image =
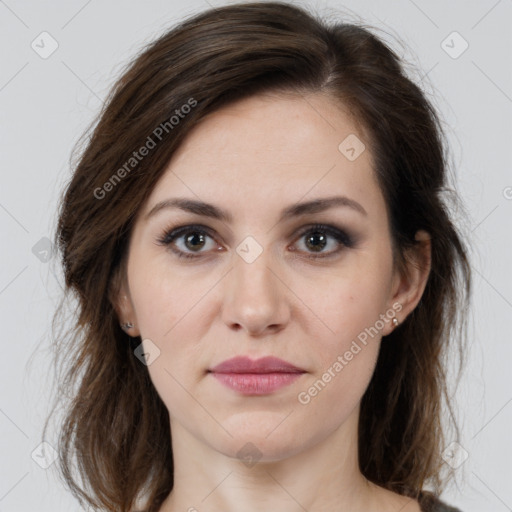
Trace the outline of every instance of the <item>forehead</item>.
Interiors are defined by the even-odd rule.
[[[303,95],[260,95],[238,101],[206,116],[188,135],[173,156],[166,171],[155,187],[147,203],[146,212],[157,202],[176,196],[198,199],[239,208],[243,210],[270,208],[274,204],[281,206],[285,203],[298,202],[302,197],[309,199],[340,193],[368,205],[369,210],[384,206],[382,196],[374,176],[372,160],[365,136],[345,109],[332,98],[318,94]]]

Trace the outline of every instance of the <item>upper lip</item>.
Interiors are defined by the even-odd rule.
[[[238,356],[220,363],[208,371],[210,372],[221,373],[238,373],[242,374],[251,373],[257,374],[272,373],[302,373],[306,370],[297,367],[281,359],[271,356],[264,357],[256,360],[253,360],[245,356]]]

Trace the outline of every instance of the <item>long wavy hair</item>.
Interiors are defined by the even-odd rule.
[[[446,480],[442,459],[447,427],[458,431],[448,392],[447,368],[463,355],[471,277],[465,245],[450,216],[450,201],[457,200],[449,183],[448,149],[440,118],[422,90],[406,74],[404,64],[394,51],[362,24],[325,21],[304,9],[281,2],[233,4],[191,16],[147,45],[127,67],[111,91],[97,120],[90,128],[73,166],[73,173],[62,194],[55,237],[64,274],[65,293],[53,319],[55,366],[58,384],[55,405],[45,424],[45,431],[57,405],[65,412],[59,427],[58,464],[61,476],[79,502],[102,510],[128,512],[144,497],[147,512],[156,512],[173,487],[173,460],[168,412],[151,381],[147,369],[132,353],[142,341],[123,332],[113,304],[126,259],[126,249],[135,218],[185,136],[207,115],[236,100],[265,92],[304,94],[323,93],[347,108],[361,126],[374,162],[374,171],[388,207],[392,240],[399,262],[404,262],[418,229],[431,233],[432,261],[426,288],[417,307],[382,345],[374,375],[361,402],[359,429],[359,459],[361,472],[370,481],[406,496],[417,497],[428,486],[440,493]],[[154,143],[145,156],[132,160],[134,151],[150,146],[148,136]],[[65,317],[63,305],[73,303],[71,316]]]

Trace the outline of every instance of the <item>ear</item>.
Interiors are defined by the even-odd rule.
[[[423,230],[419,230],[415,236],[416,244],[406,251],[405,257],[405,261],[401,268],[396,270],[393,283],[390,303],[397,312],[396,317],[399,323],[402,323],[409,314],[415,309],[421,298],[425,289],[431,267],[431,239],[430,234]],[[387,326],[386,331],[382,335],[387,335],[393,330],[394,326],[392,324]],[[401,309],[397,306],[401,304]]]
[[[117,314],[119,323],[121,326],[125,324],[133,324],[132,328],[122,328],[129,336],[133,337],[140,336],[140,331],[137,322],[134,307],[131,298],[125,272],[123,268],[119,267],[117,270],[111,282],[109,293],[110,300]]]

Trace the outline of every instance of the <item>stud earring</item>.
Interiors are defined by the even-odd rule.
[[[122,324],[121,323],[121,327],[125,330],[128,330],[134,327],[134,324],[129,322]]]
[[[396,327],[399,325],[399,322],[397,318],[395,316],[392,321],[392,322],[395,328]]]

